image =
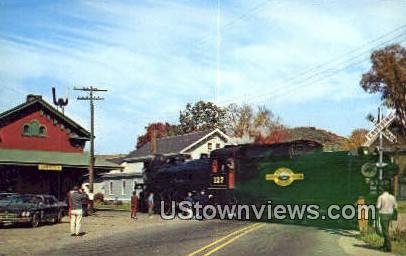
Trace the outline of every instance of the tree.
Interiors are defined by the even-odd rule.
[[[247,134],[250,134],[252,127],[253,120],[254,116],[254,112],[251,106],[247,105],[238,106],[237,104],[230,104],[226,109],[226,133],[234,137],[240,138]]]
[[[364,143],[366,139],[365,137],[368,132],[368,130],[366,129],[361,129],[354,129],[348,139],[344,140],[342,144],[342,148],[345,150],[353,150],[359,148]]]
[[[268,109],[264,106],[259,106],[256,112],[250,105],[246,105],[239,106],[236,104],[230,104],[226,109],[226,129],[227,133],[235,137],[240,138],[244,136],[248,135],[252,137],[256,137],[260,135],[268,135],[273,128],[280,126],[280,122],[279,118],[275,118],[274,114]]]
[[[186,105],[186,109],[180,112],[179,121],[182,132],[187,133],[198,131],[211,130],[217,128],[224,130],[225,113],[226,113],[224,109],[218,106],[211,102],[198,101],[193,106],[190,102]]]
[[[280,127],[275,127],[270,130],[269,134],[265,135],[259,134],[255,139],[255,143],[258,144],[271,144],[280,143],[284,142],[288,140],[290,136],[287,130],[284,126],[278,126]]]
[[[181,130],[180,130],[178,125],[174,125],[167,123],[163,123],[159,122],[157,123],[151,123],[147,126],[145,127],[146,131],[145,134],[142,135],[137,138],[137,143],[136,148],[138,149],[145,145],[146,144],[151,141],[151,139],[154,129],[155,131],[156,138],[162,138],[162,137],[179,135],[181,134]]]
[[[387,106],[394,108],[396,111],[397,119],[404,134],[406,134],[406,49],[398,44],[394,44],[373,52],[371,56],[372,67],[367,73],[363,74],[360,84],[365,91],[369,93],[381,93],[381,98]]]

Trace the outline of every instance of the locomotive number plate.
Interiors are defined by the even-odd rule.
[[[213,176],[212,179],[212,183],[216,185],[221,185],[225,184],[225,177],[223,176]]]

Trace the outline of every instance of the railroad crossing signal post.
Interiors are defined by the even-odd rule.
[[[76,99],[81,100],[87,100],[90,102],[91,124],[90,123],[91,127],[90,150],[89,169],[89,193],[93,195],[94,181],[94,167],[95,163],[94,148],[94,101],[97,100],[104,100],[104,98],[98,96],[94,96],[94,92],[104,92],[108,91],[104,89],[100,89],[90,86],[91,87],[74,88],[74,90],[84,91],[89,93],[89,95],[84,97],[79,97]],[[90,201],[91,201],[89,209],[90,213],[94,212],[93,211],[93,199],[92,197]]]
[[[394,112],[392,112],[384,118],[381,112],[381,106],[378,109],[378,116],[377,121],[371,120],[375,125],[373,129],[366,135],[366,142],[362,145],[367,147],[371,146],[376,139],[379,138],[379,144],[378,148],[379,154],[379,160],[376,165],[379,171],[378,184],[378,188],[382,188],[383,182],[383,169],[387,164],[383,162],[383,137],[385,137],[392,143],[396,143],[397,139],[395,135],[393,134],[387,129],[391,123],[392,123],[396,116]]]
[[[380,188],[382,186],[383,178],[383,168],[386,164],[383,163],[383,135],[382,128],[379,133],[379,161],[377,165],[379,169],[379,184]],[[378,123],[380,123],[381,118],[382,120],[381,110],[382,109],[378,108]]]

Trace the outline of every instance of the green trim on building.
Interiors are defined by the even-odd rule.
[[[83,168],[87,168],[89,165],[89,153],[71,153],[48,151],[27,150],[9,149],[0,149],[0,165],[14,165],[31,166],[35,166],[40,164],[57,165],[61,165],[64,167]],[[112,162],[96,158],[95,167],[97,169],[121,169],[122,167]]]

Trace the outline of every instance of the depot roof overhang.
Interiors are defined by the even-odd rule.
[[[55,165],[61,165],[62,167],[79,168],[88,168],[89,164],[89,158],[90,158],[88,153],[72,153],[49,151],[28,150],[10,149],[0,149],[0,166],[5,165],[28,166],[36,166],[40,164]],[[95,163],[95,169],[106,170],[111,170],[124,168],[112,162],[96,158]]]

